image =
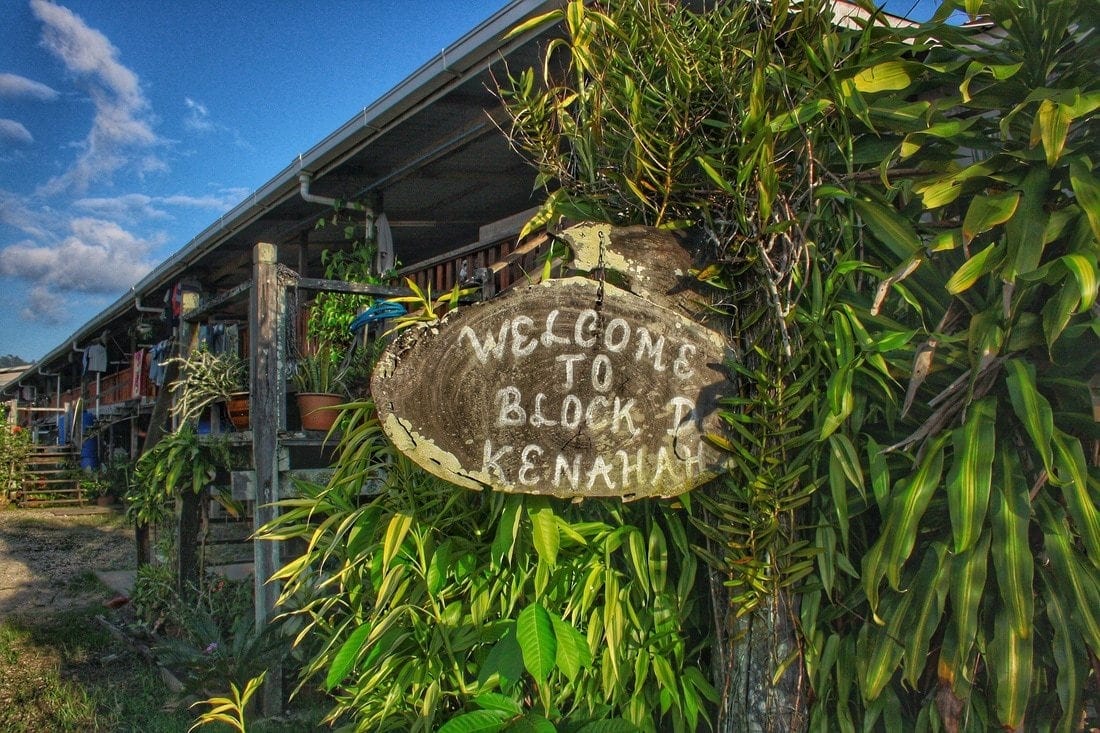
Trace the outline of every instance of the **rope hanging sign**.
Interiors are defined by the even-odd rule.
[[[719,469],[719,454],[702,436],[719,430],[716,400],[728,389],[722,337],[684,315],[657,305],[604,281],[571,276],[513,289],[492,300],[460,309],[434,324],[407,329],[386,348],[373,374],[372,389],[382,427],[398,449],[432,473],[463,487],[570,497],[620,497],[624,499],[676,496],[712,478]]]

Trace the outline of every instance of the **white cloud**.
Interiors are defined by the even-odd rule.
[[[56,245],[48,245],[26,242],[11,245],[0,252],[0,274],[24,279],[38,286],[87,293],[116,293],[133,285],[153,267],[150,255],[155,243],[137,237],[113,222],[86,217],[73,219],[69,223],[72,232]]]
[[[24,321],[42,323],[48,325],[59,325],[72,315],[66,309],[64,299],[57,293],[44,286],[36,286],[30,290],[27,296],[25,305],[20,312],[20,316]]]
[[[102,33],[87,26],[81,18],[68,9],[45,0],[31,0],[31,10],[43,24],[42,45],[57,57],[86,89],[95,110],[92,128],[81,144],[82,153],[69,170],[46,183],[41,191],[48,194],[71,189],[82,193],[92,182],[109,179],[113,173],[131,164],[141,172],[164,170],[166,165],[149,150],[163,143],[153,130],[148,101],[143,95],[137,75],[118,61],[118,51]]]
[[[21,76],[9,73],[0,73],[0,97],[12,98],[27,97],[41,101],[53,101],[59,97],[59,92],[46,85]]]
[[[74,208],[108,219],[132,222],[140,220],[163,220],[173,218],[166,208],[171,207],[206,210],[221,213],[229,210],[247,194],[247,189],[232,188],[221,191],[216,194],[202,196],[178,195],[152,197],[142,193],[134,193],[113,197],[86,197],[73,202]]]
[[[94,214],[99,217],[115,220],[135,221],[140,220],[162,220],[172,218],[167,212],[156,206],[156,199],[147,195],[138,193],[133,193],[115,197],[91,197],[79,199],[73,202],[74,208]]]
[[[246,188],[230,188],[219,191],[216,195],[196,196],[190,196],[181,194],[164,197],[159,200],[166,204],[185,207],[208,209],[221,213],[227,211],[242,201],[249,192]]]
[[[27,128],[19,122],[10,119],[0,118],[0,143],[5,143],[25,145],[29,145],[34,141],[33,137]]]
[[[50,211],[34,211],[27,204],[24,198],[16,194],[0,189],[0,222],[17,229],[28,235],[40,240],[49,239],[48,231],[39,223],[56,218]]]
[[[184,120],[184,126],[189,129],[201,132],[208,132],[216,130],[214,123],[209,119],[209,112],[205,105],[186,96],[184,102],[188,110],[188,114]]]

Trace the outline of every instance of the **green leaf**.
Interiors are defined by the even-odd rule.
[[[1067,106],[1056,102],[1050,99],[1045,99],[1040,104],[1038,111],[1033,121],[1033,128],[1031,136],[1032,147],[1041,140],[1044,149],[1047,165],[1053,168],[1061,157],[1065,144],[1071,120],[1070,110]]]
[[[492,647],[478,671],[478,684],[486,685],[494,674],[498,676],[501,689],[508,690],[521,680],[523,672],[522,652],[517,641],[514,627],[509,629],[506,634]]]
[[[911,84],[911,78],[909,72],[909,64],[898,61],[887,61],[862,70],[852,78],[857,90],[862,93],[875,93],[883,91],[893,91],[905,89]]]
[[[515,715],[520,715],[523,711],[522,707],[515,699],[499,693],[487,692],[478,695],[472,701],[480,710],[487,710],[498,711]]]
[[[388,524],[383,541],[382,570],[386,572],[399,551],[404,540],[413,523],[413,517],[403,513],[395,513]]]
[[[1034,591],[1033,584],[1034,563],[1029,544],[1030,500],[1014,449],[1003,445],[998,452],[1000,456],[1000,485],[994,495],[992,503],[992,558],[1002,602],[1008,620],[1012,625],[1016,636],[1025,638],[1030,635],[1034,619]]]
[[[1059,258],[1058,262],[1064,266],[1074,277],[1079,287],[1080,303],[1076,311],[1082,313],[1090,309],[1095,301],[1100,287],[1100,277],[1098,277],[1096,259],[1090,259],[1080,254],[1068,254]]]
[[[1058,430],[1053,432],[1053,444],[1055,448],[1055,463],[1059,468],[1058,481],[1061,485],[1066,507],[1088,556],[1094,567],[1100,569],[1100,511],[1090,493],[1088,485],[1088,467],[1081,441]]]
[[[993,398],[986,398],[970,405],[963,428],[953,432],[953,460],[946,484],[949,510],[956,554],[964,552],[976,542],[984,523],[989,500],[996,441],[995,426],[997,401]]]
[[[989,673],[996,686],[995,700],[998,718],[1007,730],[1019,730],[1025,716],[1032,680],[1033,636],[1020,636],[1008,615],[1007,609],[1001,609],[997,614],[992,642],[987,645],[986,658],[990,665]]]
[[[1080,159],[1074,159],[1070,164],[1070,179],[1071,185],[1080,207],[1088,219],[1094,238],[1100,241],[1100,183]]]
[[[934,492],[940,485],[942,473],[944,446],[950,436],[949,432],[940,435],[929,445],[917,470],[907,480],[899,481],[899,489],[893,498],[883,531],[886,542],[883,561],[886,575],[893,588],[898,589],[900,569],[912,552],[921,520]]]
[[[1047,616],[1053,629],[1052,648],[1057,673],[1055,686],[1062,710],[1062,716],[1055,729],[1061,733],[1071,733],[1077,730],[1081,700],[1081,694],[1087,675],[1085,663],[1086,653],[1079,643],[1079,635],[1073,626],[1061,592],[1047,581],[1045,595]]]
[[[863,221],[877,239],[889,247],[896,256],[903,260],[907,259],[919,250],[921,242],[909,221],[894,209],[870,200],[856,198],[851,201]]]
[[[370,633],[372,627],[368,624],[364,624],[357,627],[341,646],[334,657],[326,675],[325,686],[326,691],[330,691],[343,680],[354,663],[364,642]]]
[[[1053,414],[1048,401],[1038,392],[1035,380],[1034,366],[1023,360],[1014,358],[1006,361],[1006,369],[1008,373],[1006,380],[1013,409],[1017,417],[1023,424],[1042,460],[1048,474],[1053,475],[1051,442],[1053,437]]]
[[[912,597],[907,618],[901,630],[905,650],[903,678],[915,688],[927,665],[927,657],[931,640],[939,625],[946,596],[946,588],[950,580],[950,572],[946,571],[947,546],[938,542],[931,545],[914,580],[907,591]]]
[[[541,562],[545,562],[548,566],[553,567],[557,562],[557,558],[560,545],[560,533],[553,509],[546,507],[542,507],[534,511],[528,511],[532,526],[532,541]]]
[[[988,554],[992,536],[987,531],[968,552],[959,554],[954,557],[951,564],[951,582],[949,590],[956,647],[956,658],[952,661],[956,670],[965,667],[978,630],[978,610],[984,594],[988,569]]]
[[[544,607],[537,603],[533,603],[521,611],[516,623],[516,637],[520,647],[525,667],[530,674],[538,681],[545,681],[556,665],[557,643],[550,615]]]
[[[1035,270],[1040,264],[1046,241],[1043,234],[1052,218],[1045,207],[1047,193],[1050,186],[1050,171],[1042,166],[1033,166],[1020,185],[1021,197],[1015,213],[1005,226],[1006,265],[1001,275],[1008,282],[1013,282],[1017,275],[1025,275]]]
[[[608,719],[606,720],[594,721],[585,725],[576,732],[578,733],[640,733],[641,729],[628,721],[620,719]]]
[[[557,645],[555,663],[569,681],[575,680],[581,669],[590,665],[592,661],[591,654],[585,637],[573,626],[555,614],[550,614]]]
[[[461,714],[449,720],[439,728],[438,733],[496,733],[505,730],[506,720],[499,711],[478,710]]]
[[[972,287],[979,278],[991,271],[1000,264],[1003,258],[1003,249],[996,244],[992,244],[980,252],[974,255],[968,260],[950,277],[945,285],[947,292],[956,295]]]
[[[1020,192],[1008,192],[999,194],[981,195],[973,197],[963,220],[962,231],[964,242],[968,243],[980,234],[992,228],[1009,220],[1015,213],[1021,197]]]

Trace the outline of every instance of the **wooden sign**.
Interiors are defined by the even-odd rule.
[[[399,449],[432,473],[463,487],[572,497],[620,497],[624,499],[677,495],[714,477],[720,454],[703,439],[704,433],[718,431],[717,398],[728,391],[723,338],[690,319],[605,283],[600,303],[599,283],[585,278],[565,278],[517,288],[485,303],[464,307],[432,326],[410,328],[386,348],[372,376],[372,390],[383,429]]]

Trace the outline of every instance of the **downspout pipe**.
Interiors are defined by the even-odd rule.
[[[354,210],[364,212],[366,216],[367,239],[372,240],[376,234],[374,230],[376,213],[372,208],[355,201],[340,201],[334,198],[322,196],[311,193],[312,173],[302,172],[299,175],[299,192],[302,199],[308,202],[319,204],[335,208],[342,206]]]

